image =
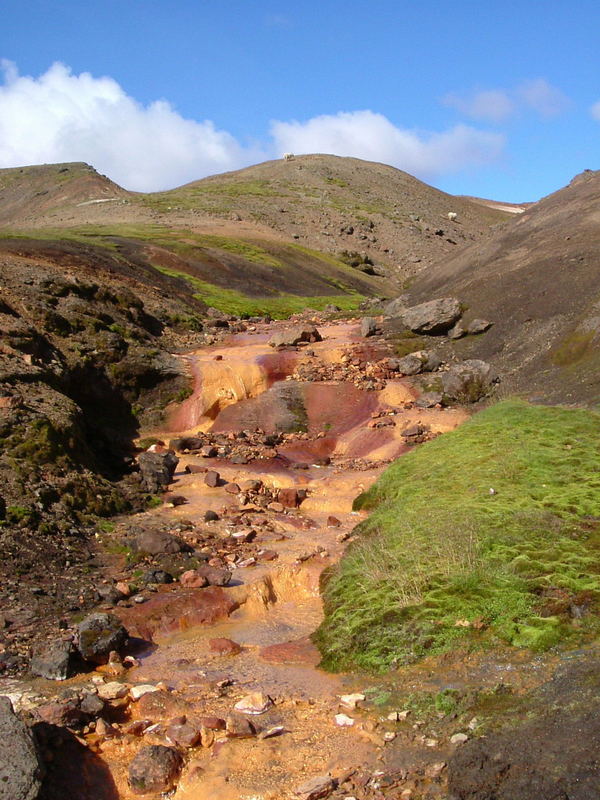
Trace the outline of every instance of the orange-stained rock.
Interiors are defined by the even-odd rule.
[[[315,666],[320,662],[321,656],[318,650],[308,637],[293,641],[271,645],[262,648],[259,653],[260,657],[265,661],[272,663],[286,663],[303,664]]]
[[[227,638],[214,638],[209,640],[209,647],[210,651],[219,655],[235,655],[241,652],[242,649],[240,645],[232,640]]]

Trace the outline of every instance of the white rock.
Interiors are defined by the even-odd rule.
[[[453,735],[450,739],[450,743],[456,745],[465,743],[469,737],[465,734],[460,732]]]
[[[389,731],[384,733],[383,737],[385,742],[390,742],[394,740],[396,738],[397,734],[393,732]]]
[[[130,688],[129,693],[132,699],[136,701],[144,695],[149,693],[156,692],[160,691],[159,687],[151,684],[141,684]]]
[[[351,718],[345,714],[336,714],[335,719],[336,725],[343,727],[350,727],[354,725],[355,721],[353,718]]]

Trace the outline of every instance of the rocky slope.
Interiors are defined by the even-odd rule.
[[[461,357],[492,360],[502,374],[505,393],[516,392],[547,402],[591,404],[597,402],[600,379],[599,343],[600,339],[600,275],[597,266],[600,243],[598,203],[600,199],[600,172],[586,171],[578,176],[566,187],[530,207],[509,226],[497,231],[487,242],[474,245],[452,259],[438,262],[434,268],[418,277],[411,289],[409,302],[417,302],[435,297],[455,296],[468,307],[464,318],[486,317],[494,326],[483,336],[461,339],[453,344]]]

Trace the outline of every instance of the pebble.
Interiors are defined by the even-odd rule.
[[[125,684],[113,681],[98,686],[98,696],[104,700],[113,700],[125,697],[129,691],[129,687]]]
[[[365,700],[365,695],[360,693],[354,693],[352,694],[344,695],[340,696],[340,700],[342,705],[350,709],[355,709],[358,703]]]
[[[462,744],[468,741],[469,737],[465,734],[460,732],[453,735],[450,739],[450,743],[455,745]]]
[[[335,722],[337,726],[344,727],[350,727],[355,724],[355,720],[345,714],[336,714],[335,717]]]

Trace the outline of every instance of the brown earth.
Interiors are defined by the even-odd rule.
[[[600,238],[598,203],[600,199],[600,172],[586,171],[575,178],[568,186],[536,203],[507,226],[493,234],[487,242],[474,245],[454,258],[439,262],[432,270],[419,276],[411,289],[411,301],[418,302],[441,296],[455,296],[469,307],[464,319],[482,317],[494,322],[493,327],[482,336],[464,338],[453,345],[461,358],[480,358],[494,362],[500,372],[505,393],[518,393],[544,402],[578,404],[596,404],[600,385],[600,273],[597,267]]]

